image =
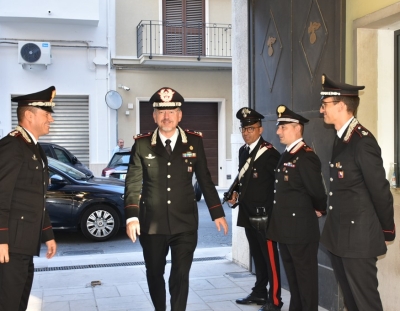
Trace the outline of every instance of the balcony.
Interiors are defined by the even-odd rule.
[[[148,20],[146,21],[141,21],[136,28],[137,58],[117,58],[113,59],[113,64],[117,69],[134,68],[164,68],[192,69],[196,67],[207,70],[231,70],[232,62],[231,58],[232,32],[231,24],[184,23]]]

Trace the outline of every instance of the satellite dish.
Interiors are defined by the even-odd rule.
[[[120,108],[122,104],[122,99],[121,95],[117,92],[113,90],[111,90],[106,93],[105,98],[106,104],[107,104],[109,108],[114,109],[116,110]]]
[[[41,56],[41,50],[38,45],[37,45],[33,43],[28,43],[24,45],[23,45],[20,51],[21,56],[24,60],[28,62],[33,63],[39,60]]]

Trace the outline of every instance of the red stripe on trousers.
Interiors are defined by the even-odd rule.
[[[267,244],[268,253],[269,255],[271,268],[272,272],[273,284],[273,303],[275,306],[279,306],[280,303],[277,297],[277,293],[278,289],[277,284],[278,286],[278,279],[276,265],[275,260],[275,256],[274,252],[273,245],[272,241],[268,240],[267,240],[266,244]]]

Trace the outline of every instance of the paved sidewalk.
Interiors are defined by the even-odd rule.
[[[142,254],[141,252],[133,253],[54,257],[53,259],[39,258],[34,258],[36,272],[28,308],[28,311],[148,311],[154,311],[148,291]],[[243,306],[235,303],[235,299],[245,297],[254,284],[255,277],[243,268],[231,261],[231,247],[196,249],[195,257],[190,276],[190,288],[187,311],[213,310],[220,311],[242,310],[257,311],[261,306]],[[284,305],[281,311],[287,311],[290,295],[288,291],[282,290]],[[165,279],[168,280],[170,265],[167,263]],[[95,285],[97,280],[102,285]],[[320,311],[326,310],[320,307]]]

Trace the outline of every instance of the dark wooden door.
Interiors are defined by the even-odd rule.
[[[304,139],[320,157],[323,169],[323,176],[325,184],[329,187],[328,167],[334,135],[334,128],[325,125],[319,112],[320,104],[321,77],[323,72],[336,80],[344,80],[344,46],[345,0],[282,0],[278,1],[270,0],[249,0],[250,18],[250,105],[265,116],[264,133],[265,138],[276,146],[280,151],[284,151],[284,146],[280,144],[276,134],[276,107],[283,104],[311,121],[305,126]],[[320,246],[319,257],[319,299],[320,305],[329,310],[339,310],[343,304],[327,252],[324,248]],[[325,218],[321,218],[320,227],[324,224]],[[285,280],[283,285],[288,287]]]
[[[193,130],[201,132],[203,135],[203,141],[209,170],[213,181],[215,185],[218,185],[218,103],[214,102],[185,102],[182,108],[183,116],[182,120],[179,124],[180,128]],[[153,113],[153,107],[146,102],[140,102],[140,133],[153,132],[157,126],[154,122],[152,115]]]

